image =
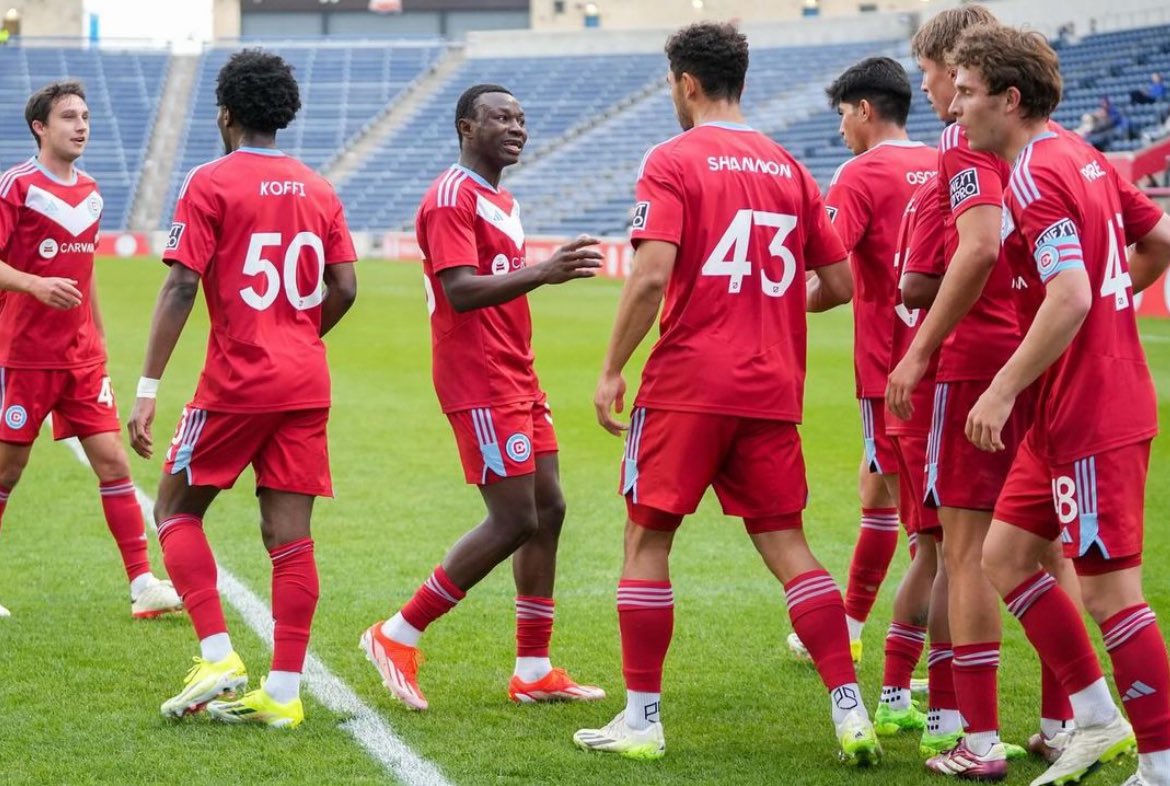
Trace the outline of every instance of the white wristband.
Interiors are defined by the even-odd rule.
[[[155,399],[160,385],[160,380],[146,377],[140,377],[137,387],[137,397],[142,398]]]

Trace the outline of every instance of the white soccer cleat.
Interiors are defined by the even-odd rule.
[[[4,606],[0,605],[0,618],[6,618],[11,616],[11,612]]]
[[[838,755],[840,761],[851,766],[872,766],[879,763],[883,753],[872,722],[859,710],[850,711],[836,728],[836,732],[840,748]]]
[[[136,619],[149,619],[158,617],[165,614],[181,612],[183,608],[182,600],[169,580],[162,580],[152,577],[152,581],[132,600],[132,616]]]
[[[665,752],[665,743],[662,723],[658,722],[652,723],[648,728],[641,730],[632,729],[625,721],[625,712],[621,711],[611,722],[601,729],[581,729],[574,734],[573,739],[577,746],[585,750],[609,753],[615,753],[628,758],[640,760],[654,760],[662,758]]]
[[[1111,723],[1101,726],[1078,727],[1059,757],[1044,774],[1032,781],[1031,786],[1060,786],[1071,783],[1076,783],[1102,765],[1134,751],[1137,745],[1131,725],[1118,713]]]

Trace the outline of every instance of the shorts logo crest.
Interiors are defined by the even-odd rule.
[[[532,452],[531,440],[526,435],[519,432],[508,437],[505,443],[505,447],[508,457],[515,462],[523,462],[528,460]]]
[[[24,427],[28,420],[27,412],[23,406],[15,404],[7,408],[4,415],[5,423],[10,429],[19,429]]]

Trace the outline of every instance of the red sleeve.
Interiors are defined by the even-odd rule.
[[[216,251],[219,222],[218,202],[210,185],[210,175],[204,172],[194,172],[189,175],[176,204],[174,217],[162,258],[166,262],[176,262],[203,276]]]
[[[806,270],[843,261],[847,258],[847,253],[830,220],[817,186],[811,175],[805,172],[805,192],[809,197],[806,218],[807,231],[805,235],[804,263]]]
[[[907,253],[902,266],[904,272],[941,277],[946,272],[946,261],[944,247],[943,223],[940,206],[937,200],[928,198],[920,201],[913,216]]]
[[[1041,178],[1034,169],[1032,174],[1036,179],[1037,191],[1040,197],[1028,203],[1026,207],[1013,209],[1016,230],[1024,240],[1026,249],[1031,255],[1042,283],[1046,284],[1055,276],[1064,270],[1085,268],[1079,213],[1076,209],[1075,200],[1052,178]]]
[[[453,205],[438,206],[432,202],[423,211],[421,219],[424,224],[430,263],[435,273],[454,267],[479,267],[479,260],[474,228],[475,216],[467,198],[473,189],[461,189]]]
[[[646,153],[635,187],[635,203],[630,235],[632,244],[636,247],[641,240],[659,240],[679,246],[682,234],[684,211],[683,191],[681,176],[672,165],[668,154],[661,145]]]
[[[965,212],[973,207],[985,205],[1001,206],[1003,199],[1003,170],[999,162],[992,154],[970,150],[964,143],[944,150],[940,156],[940,187],[948,189],[950,210],[956,219]]]
[[[8,191],[0,201],[0,260],[8,261],[12,237],[15,233],[19,217],[18,188],[16,184],[11,184]]]
[[[1132,183],[1126,180],[1113,171],[1112,173],[1117,185],[1120,197],[1126,244],[1131,245],[1144,237],[1152,231],[1164,214],[1162,209]]]
[[[334,193],[335,211],[326,241],[325,252],[325,264],[350,263],[356,261],[357,257],[342,205]]]
[[[867,195],[852,182],[849,170],[842,168],[834,179],[825,198],[826,209],[830,220],[846,252],[851,252],[862,238],[872,218],[872,209]]]

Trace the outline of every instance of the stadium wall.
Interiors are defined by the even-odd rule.
[[[822,16],[833,17],[852,15],[862,12],[919,11],[923,5],[922,0],[814,0],[815,5],[810,7],[802,0],[702,0],[696,9],[694,0],[596,0],[597,24],[606,31],[658,27],[665,24],[682,25],[689,21],[735,19],[748,23],[770,22]],[[577,30],[585,26],[587,4],[576,2],[559,2],[555,0],[531,0],[532,28],[539,30]]]

